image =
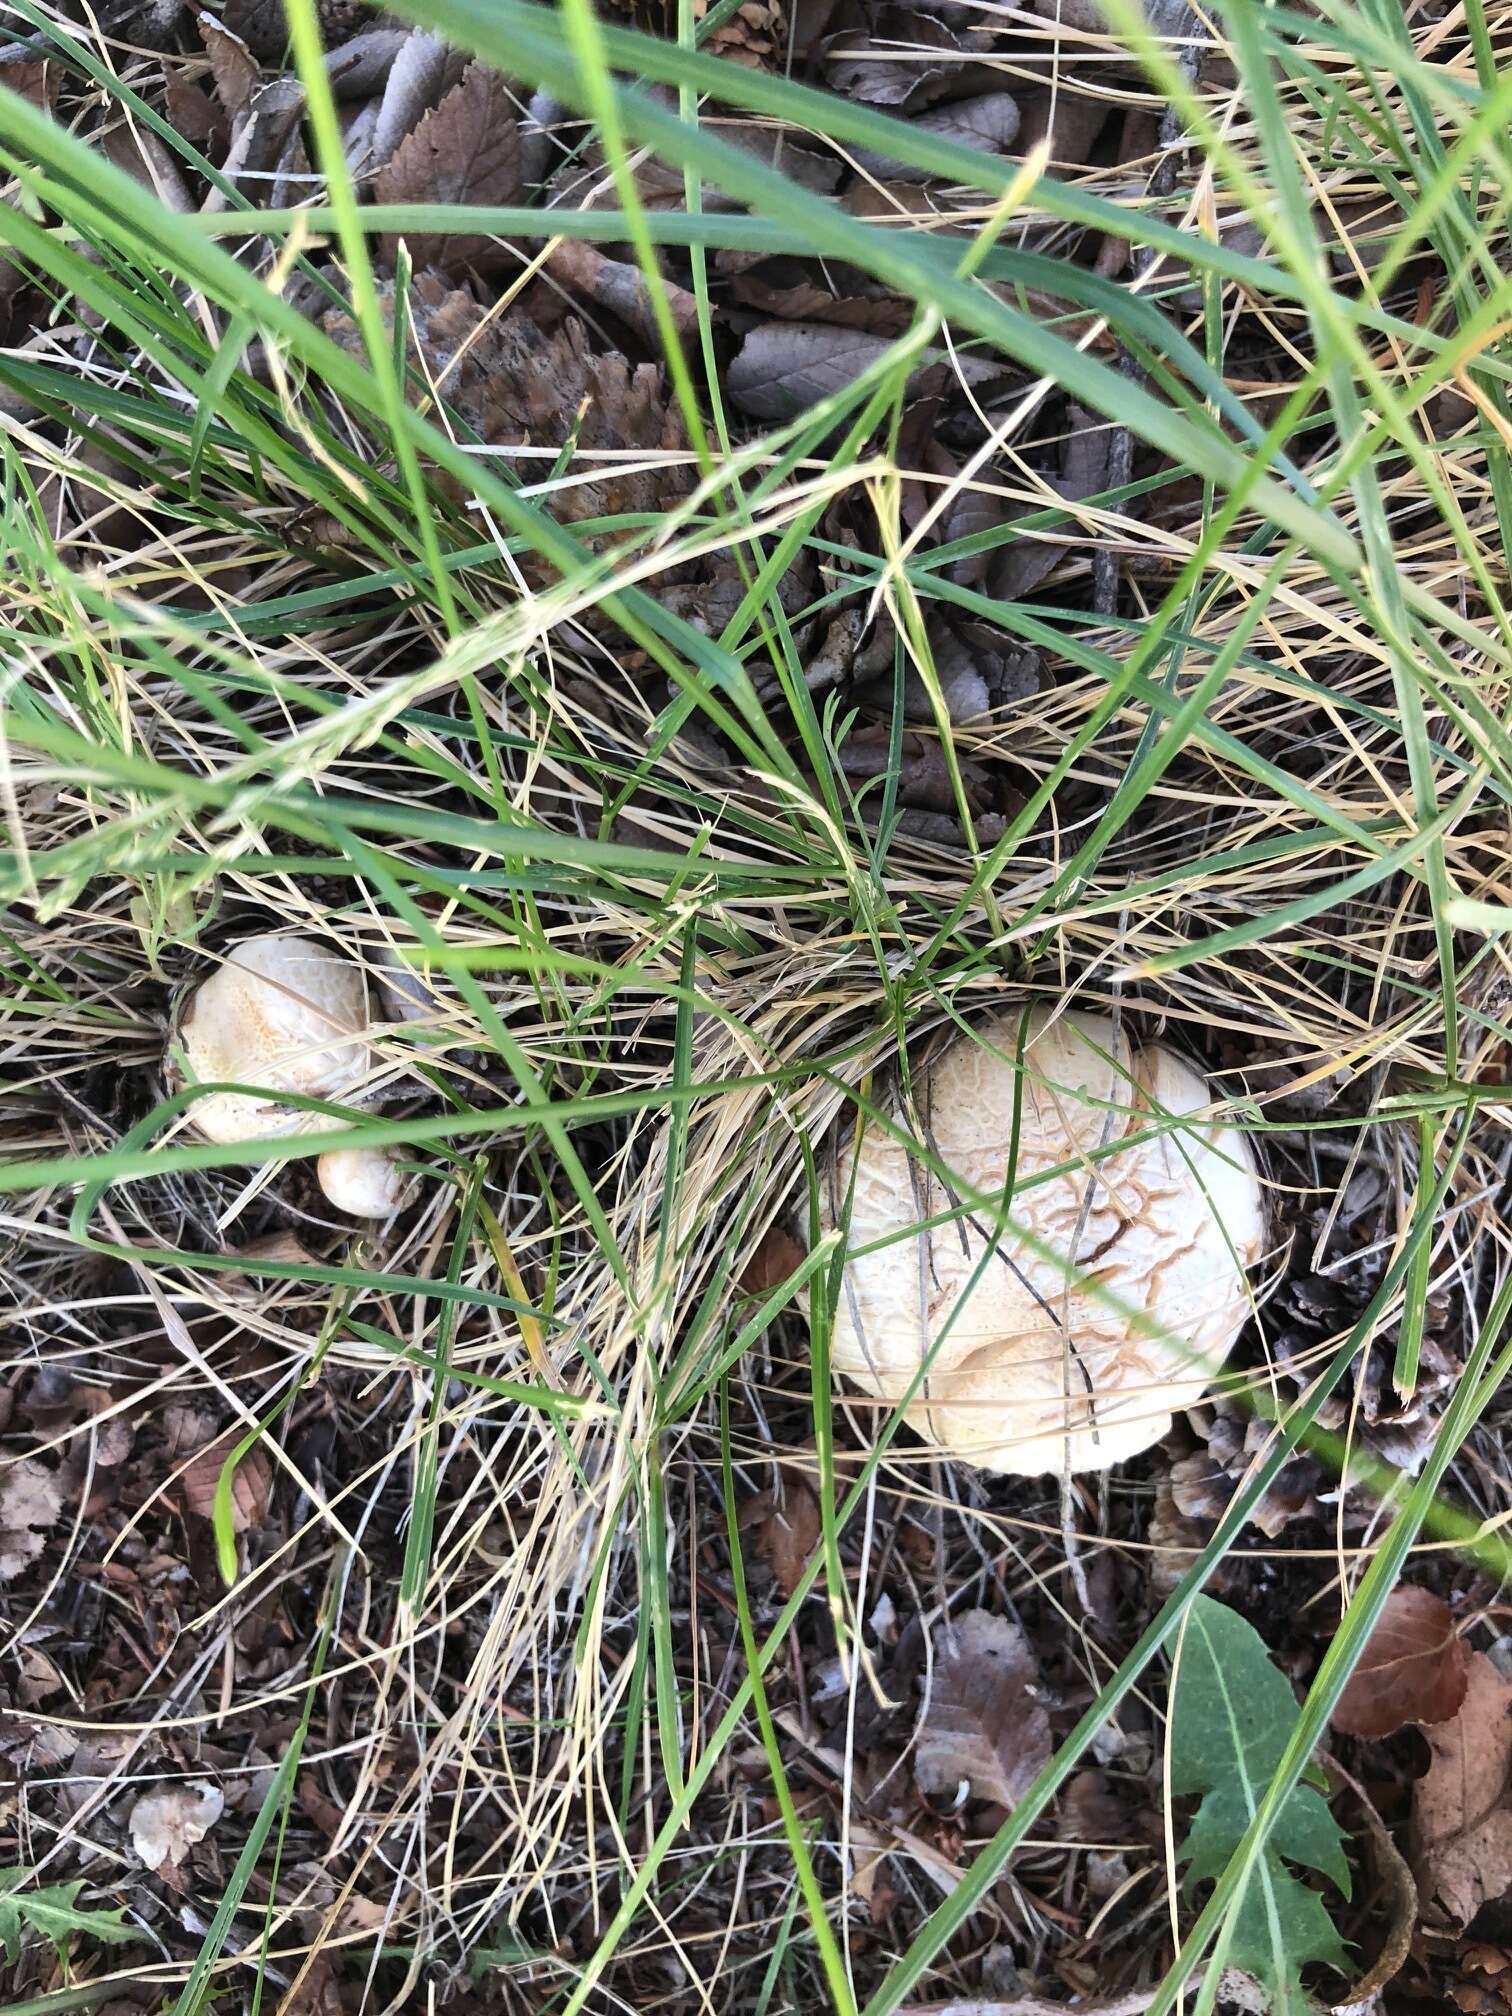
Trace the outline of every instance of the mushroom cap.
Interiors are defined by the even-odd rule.
[[[321,943],[304,937],[270,934],[243,940],[194,992],[180,1020],[178,1033],[191,1083],[228,1081],[266,1088],[267,1098],[238,1093],[212,1093],[194,1103],[189,1114],[195,1130],[210,1141],[232,1143],[270,1133],[329,1131],[346,1123],[334,1117],[281,1108],[282,1094],[346,1100],[368,1079],[371,1063],[366,983],[362,969]]]
[[[384,1147],[358,1147],[330,1150],[317,1158],[316,1177],[325,1196],[336,1208],[356,1218],[374,1219],[387,1218],[401,1203],[407,1184],[390,1151]]]
[[[985,1206],[902,1240],[895,1236],[959,1203],[931,1171],[892,1137],[874,1129],[842,1150],[821,1210],[826,1226],[835,1223],[855,1166],[848,1258],[831,1341],[831,1365],[878,1399],[897,1404],[933,1346],[939,1346],[904,1419],[929,1441],[980,1466],[1021,1475],[1103,1468],[1144,1450],[1170,1429],[1174,1412],[1194,1404],[1227,1357],[1251,1309],[1244,1271],[1261,1257],[1265,1231],[1262,1192],[1248,1142],[1235,1128],[1209,1122],[1132,1138],[1211,1104],[1207,1081],[1165,1046],[1135,1047],[1102,1015],[1011,1011],[950,1048],[915,1084],[923,1123],[940,1161],[974,1191],[1002,1196],[1008,1183],[1021,1024],[1024,1034],[1020,1135],[1009,1228],[992,1251],[996,1214]],[[1117,1299],[1112,1304],[1066,1272],[1070,1255],[1081,1273]],[[856,1250],[892,1235],[895,1242],[870,1254]]]

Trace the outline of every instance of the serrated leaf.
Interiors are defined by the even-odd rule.
[[[1299,1711],[1290,1686],[1252,1626],[1228,1607],[1199,1594],[1191,1607],[1171,1700],[1171,1786],[1177,1794],[1201,1794],[1202,1802],[1180,1853],[1187,1891],[1223,1872],[1244,1836],[1296,1727]],[[1262,1983],[1276,2011],[1304,2007],[1299,1970],[1313,1960],[1347,1972],[1346,1950],[1321,1898],[1286,1867],[1287,1861],[1324,1873],[1348,1897],[1351,1879],[1343,1851],[1344,1834],[1318,1790],[1300,1784],[1288,1796],[1234,1911],[1226,1961]]]
[[[523,194],[519,163],[519,136],[516,110],[505,82],[496,73],[477,63],[470,65],[459,83],[425,114],[380,170],[375,186],[377,200],[385,203],[512,204]],[[511,255],[491,235],[444,232],[411,234],[408,240],[413,266],[455,273],[469,267],[481,272],[497,270]],[[382,240],[390,266],[397,256],[397,239],[390,234]]]
[[[23,1867],[0,1871],[0,1948],[11,1963],[20,1956],[24,1932],[31,1931],[50,1941],[61,1952],[73,1937],[82,1935],[112,1943],[130,1942],[137,1934],[124,1923],[124,1906],[109,1910],[81,1909],[75,1902],[83,1886],[82,1880],[30,1890],[23,1889],[33,1872]]]
[[[1287,1801],[1270,1837],[1271,1846],[1287,1859],[1330,1876],[1347,1898],[1351,1884],[1350,1872],[1341,1848],[1342,1833],[1322,1797],[1309,1787],[1299,1786]],[[1183,1853],[1190,1863],[1183,1884],[1188,1888],[1220,1874],[1248,1825],[1254,1810],[1248,1788],[1237,1777],[1207,1793],[1184,1845]]]

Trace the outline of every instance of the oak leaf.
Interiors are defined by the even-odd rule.
[[[934,1635],[935,1665],[917,1722],[913,1767],[918,1790],[928,1798],[953,1803],[965,1783],[973,1796],[1011,1809],[1050,1759],[1052,1744],[1049,1716],[1034,1694],[1039,1680],[1038,1665],[1026,1635],[1013,1621],[976,1609],[942,1624]]]

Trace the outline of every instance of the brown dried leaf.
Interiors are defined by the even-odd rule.
[[[102,150],[113,163],[176,214],[187,214],[194,208],[177,156],[150,128],[130,122],[115,126],[103,137]]]
[[[1330,1771],[1345,1782],[1353,1792],[1365,1820],[1374,1872],[1390,1915],[1379,1950],[1367,1969],[1331,2004],[1332,2016],[1357,2016],[1380,2006],[1381,1991],[1398,1976],[1411,1951],[1420,1911],[1417,1887],[1411,1870],[1361,1784],[1330,1759]]]
[[[391,27],[379,27],[357,34],[339,47],[329,50],[326,57],[326,67],[334,95],[340,100],[368,98],[384,87],[400,53],[413,38],[415,31]]]
[[[24,1458],[0,1474],[0,1583],[11,1580],[43,1553],[45,1538],[59,1520],[62,1510],[62,1492],[57,1476],[40,1462]]]
[[[230,121],[223,106],[185,76],[176,63],[164,65],[164,109],[168,121],[182,138],[208,158],[218,160],[230,143]]]
[[[0,82],[40,110],[51,111],[56,102],[61,76],[60,65],[46,58],[19,57],[14,60],[0,60]]]
[[[817,322],[889,336],[901,333],[914,313],[913,304],[869,281],[863,274],[830,262],[806,262],[784,256],[750,262],[734,270],[732,293],[740,303],[784,320]]]
[[[727,373],[728,396],[743,411],[756,418],[778,421],[796,417],[820,400],[847,386],[888,347],[884,338],[815,322],[770,322],[753,327]],[[1004,362],[975,353],[956,352],[946,360],[927,360],[909,381],[913,387],[933,389],[961,380],[978,385],[1002,379],[1010,373]]]
[[[803,146],[788,129],[743,122],[715,127],[722,140],[781,173],[785,179],[817,194],[834,194],[844,174],[843,164],[832,154]],[[709,184],[704,191],[705,209],[744,208],[735,198]]]
[[[781,1490],[759,1492],[741,1508],[740,1527],[752,1533],[755,1553],[769,1564],[777,1590],[785,1598],[793,1594],[820,1540],[821,1517],[817,1493],[808,1476],[794,1465],[783,1464]]]
[[[776,421],[791,419],[822,399],[846,387],[888,347],[882,338],[821,324],[772,322],[752,329],[727,372],[727,394],[736,406],[754,418]]]
[[[182,1403],[172,1403],[163,1410],[162,1429],[167,1460],[172,1463],[205,1447],[214,1438],[216,1427],[215,1417],[205,1409]]]
[[[518,122],[514,102],[502,78],[481,64],[472,64],[459,82],[401,143],[376,176],[375,199],[384,203],[515,203],[522,197]],[[414,265],[451,273],[470,266],[482,273],[507,262],[507,250],[485,234],[418,234],[408,241]],[[382,244],[390,264],[397,255],[398,238],[386,233]]]
[[[1019,133],[1020,113],[1017,100],[1011,93],[998,91],[937,108],[907,122],[915,130],[940,137],[988,155],[1006,154]],[[932,179],[928,171],[871,149],[851,149],[853,160],[868,173],[900,183],[921,183]]]
[[[239,1534],[265,1521],[272,1487],[272,1465],[264,1449],[258,1443],[242,1458],[233,1474],[230,1497],[233,1530]],[[207,1520],[213,1518],[217,1485],[226,1460],[235,1444],[229,1433],[200,1451],[182,1472],[179,1483],[186,1511]]]
[[[1029,596],[1069,553],[1084,559],[1087,546],[1087,532],[1072,519],[1039,532],[1026,532],[995,550],[987,572],[989,592],[996,600],[1013,601]],[[1053,487],[1066,502],[1077,503],[1108,486],[1112,434],[1110,424],[1072,404],[1067,410],[1067,434],[1061,450],[1061,473]]]
[[[405,137],[413,131],[421,119],[461,80],[463,71],[456,56],[439,37],[425,30],[415,29],[408,34],[389,71],[372,136],[372,156],[375,167],[386,162]]]
[[[1512,1885],[1512,1803],[1508,1799],[1508,1779],[1512,1761],[1512,1684],[1487,1656],[1473,1653],[1468,1661],[1466,1696],[1456,1717],[1425,1731],[1432,1755],[1430,1770],[1416,1783],[1414,1813],[1417,1871],[1423,1895],[1442,1916],[1458,1926],[1467,1925],[1484,1903],[1502,1897]]]
[[[960,79],[961,44],[948,27],[929,14],[904,6],[882,6],[869,30],[843,37],[832,49],[828,62],[828,81],[833,88],[863,103],[894,109],[911,108],[935,100]],[[945,60],[931,60],[932,54]]]
[[[1051,166],[1076,167],[1087,165],[1108,115],[1107,101],[1065,88],[1038,87],[1019,96],[1020,121],[1018,151],[1025,154],[1043,139],[1049,138]]]
[[[1411,1724],[1440,1724],[1456,1714],[1465,1700],[1467,1685],[1467,1655],[1446,1601],[1421,1587],[1402,1586],[1391,1593],[1333,1713],[1332,1726],[1346,1734],[1369,1739],[1386,1737]]]
[[[1036,1660],[1024,1632],[1009,1620],[977,1609],[939,1626],[935,1634],[935,1663],[932,1682],[919,1714],[913,1761],[914,1777],[922,1795],[936,1800],[954,1803],[964,1782],[973,1796],[1011,1809],[1051,1756],[1050,1718],[1032,1694],[1039,1678]]]
[[[214,14],[204,13],[199,17],[199,27],[219,101],[232,122],[245,118],[262,83],[261,69],[246,42]]]
[[[899,748],[898,795],[900,804],[925,812],[953,813],[957,806],[951,771],[940,743],[935,737],[909,732],[902,735]],[[877,723],[853,731],[840,750],[841,769],[850,780],[859,781],[886,774],[892,763],[891,731],[885,723]],[[958,766],[970,810],[981,810],[985,802],[985,774],[980,765],[961,760]]]
[[[255,178],[251,193],[267,201],[271,184],[262,179],[281,162],[295,135],[305,107],[304,91],[296,78],[281,75],[256,89],[244,114],[234,120],[232,144],[220,168],[227,181],[236,185],[241,177]],[[212,189],[202,206],[204,212],[217,213],[226,207],[226,198],[218,188]],[[276,204],[280,194],[275,185],[270,190]]]
[[[738,1285],[744,1294],[757,1297],[765,1296],[789,1279],[806,1258],[806,1248],[780,1225],[771,1225],[765,1232],[740,1271]]]
[[[342,2016],[345,2008],[340,1985],[329,1961],[322,1955],[316,1955],[302,1966],[297,1980],[288,1997],[280,2006],[280,2016]]]

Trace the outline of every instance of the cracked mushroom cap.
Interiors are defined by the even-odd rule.
[[[1195,1403],[1227,1357],[1251,1309],[1245,1271],[1260,1259],[1265,1233],[1261,1190],[1247,1139],[1231,1126],[1209,1123],[1140,1134],[1213,1103],[1208,1083],[1169,1048],[1135,1047],[1103,1016],[1032,1009],[1026,1023],[1019,1148],[1009,1227],[991,1252],[994,1215],[984,1207],[868,1254],[856,1251],[950,1209],[959,1199],[897,1141],[873,1128],[861,1140],[842,1289],[832,1335],[832,1367],[880,1400],[897,1404],[933,1345],[940,1347],[904,1419],[939,1448],[991,1469],[1022,1475],[1107,1468],[1149,1447],[1170,1428],[1174,1413]],[[939,1160],[975,1192],[1001,1195],[1008,1181],[1022,1011],[1013,1011],[951,1047],[916,1083],[922,1121]],[[835,1223],[857,1158],[853,1140],[842,1151],[823,1204],[826,1225]],[[1116,1306],[1067,1275],[1068,1259],[1118,1301]]]
[[[226,1144],[279,1132],[325,1132],[347,1124],[333,1117],[285,1109],[279,1104],[282,1093],[347,1101],[364,1085],[371,1067],[370,1016],[363,970],[316,940],[272,933],[242,941],[192,995],[179,1021],[178,1036],[190,1083],[236,1082],[266,1088],[266,1098],[239,1093],[211,1093],[191,1105],[190,1124],[207,1140]]]

